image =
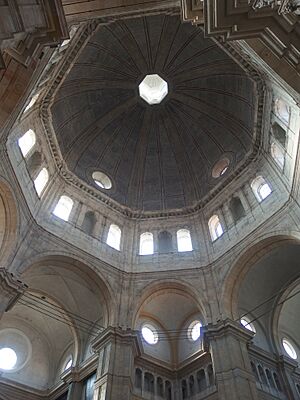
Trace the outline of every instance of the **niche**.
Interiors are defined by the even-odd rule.
[[[166,231],[163,231],[159,233],[158,238],[158,249],[159,253],[168,253],[173,251],[172,242],[172,236],[170,232]]]
[[[230,200],[230,204],[229,206],[234,222],[236,223],[245,216],[245,210],[239,197],[234,197]]]

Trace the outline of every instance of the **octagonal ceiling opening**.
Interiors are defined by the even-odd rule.
[[[165,97],[167,96],[168,92],[168,83],[157,74],[150,74],[145,76],[145,77],[139,86],[139,94],[142,99],[146,101],[149,105],[160,104]]]

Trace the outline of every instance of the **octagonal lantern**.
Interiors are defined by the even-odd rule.
[[[146,75],[142,82],[140,83],[139,88],[139,93],[142,99],[146,101],[150,105],[162,103],[160,102],[167,96],[168,92],[168,83],[157,74],[152,74],[150,75]]]

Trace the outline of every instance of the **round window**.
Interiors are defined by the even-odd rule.
[[[103,189],[107,189],[105,190],[111,189],[112,185],[112,183],[110,179],[107,175],[102,172],[98,171],[94,171],[96,172],[93,172],[92,177],[96,185]]]
[[[156,331],[151,325],[147,324],[142,327],[142,335],[144,339],[147,343],[152,345],[157,343],[158,341],[158,336]]]
[[[293,359],[297,359],[297,354],[295,349],[293,345],[288,340],[284,338],[283,340],[282,338],[282,344],[286,353],[287,353],[289,357]]]
[[[253,324],[251,324],[249,320],[245,318],[242,318],[240,321],[243,326],[247,329],[255,333],[256,333],[255,326],[254,328]]]
[[[224,175],[227,171],[229,167],[230,162],[228,158],[223,158],[217,162],[214,166],[212,170],[212,177],[214,178],[218,178]]]
[[[188,331],[188,335],[191,341],[195,341],[199,339],[201,334],[201,329],[202,325],[200,321],[196,320],[197,321],[193,321],[189,326]]]
[[[17,357],[16,353],[13,349],[5,347],[0,349],[0,369],[6,370],[10,370],[14,368],[16,365],[17,361]]]

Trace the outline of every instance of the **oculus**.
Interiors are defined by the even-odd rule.
[[[7,370],[12,370],[15,366],[17,362],[17,357],[16,353],[13,349],[5,347],[0,349],[0,369]]]
[[[142,333],[143,339],[149,344],[153,345],[157,343],[158,341],[158,336],[156,331],[153,326],[147,324],[143,326],[141,331]]]
[[[141,98],[151,105],[157,104],[161,103],[163,99],[167,96],[168,92],[168,85],[166,81],[156,74],[147,75],[140,84],[139,87],[139,93]]]
[[[98,171],[94,171],[96,172],[93,172],[92,177],[96,185],[102,189],[106,189],[107,190],[112,188],[112,183],[110,179],[107,175],[102,172]]]

